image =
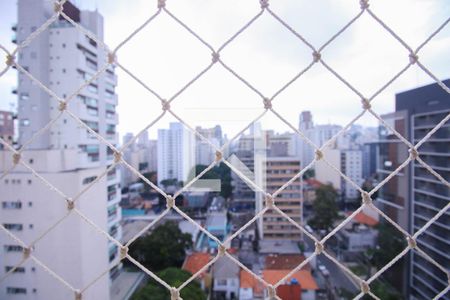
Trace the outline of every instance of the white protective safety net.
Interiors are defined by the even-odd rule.
[[[219,47],[214,47],[197,34],[190,26],[172,14],[169,3],[164,0],[158,0],[155,12],[115,48],[111,48],[93,34],[72,19],[63,11],[63,5],[66,1],[55,1],[53,15],[23,41],[12,51],[1,45],[6,64],[0,72],[0,78],[13,67],[27,77],[57,102],[60,113],[45,126],[37,130],[33,136],[17,150],[0,137],[0,143],[11,153],[12,167],[3,171],[0,179],[4,178],[18,165],[25,167],[53,192],[58,193],[67,204],[68,213],[29,245],[25,243],[0,223],[0,229],[24,248],[23,259],[0,279],[0,282],[10,275],[27,260],[32,260],[74,293],[74,299],[81,299],[84,292],[100,278],[109,272],[112,267],[102,272],[86,286],[73,286],[33,255],[33,245],[70,215],[77,215],[119,247],[121,260],[127,259],[170,291],[171,300],[180,299],[180,290],[210,267],[222,256],[226,256],[241,268],[247,271],[266,287],[269,298],[280,299],[276,294],[276,288],[320,254],[325,255],[359,284],[361,291],[354,299],[358,299],[368,294],[375,299],[380,299],[371,291],[370,286],[379,276],[410,251],[414,251],[446,274],[449,282],[450,278],[449,272],[420,248],[416,242],[417,238],[450,208],[450,202],[415,233],[411,235],[373,204],[372,197],[377,191],[411,162],[415,161],[426,169],[449,189],[450,184],[420,157],[420,147],[439,129],[450,119],[450,113],[431,130],[416,144],[411,143],[375,112],[371,105],[376,97],[412,66],[416,65],[433,79],[445,92],[450,94],[450,88],[440,81],[420,60],[419,54],[422,48],[450,22],[450,17],[416,48],[411,47],[384,22],[369,6],[369,0],[355,1],[355,5],[360,5],[360,11],[321,46],[314,46],[270,8],[268,0],[259,0],[260,10],[241,28]],[[210,50],[211,56],[210,64],[179,89],[174,95],[164,98],[144,81],[131,72],[119,62],[116,55],[122,47],[163,13]],[[161,101],[161,114],[131,140],[119,148],[115,146],[94,130],[68,109],[68,104],[86,87],[106,71],[111,65],[115,65],[133,78],[150,93]],[[114,152],[114,163],[109,167],[77,195],[67,195],[42,176],[21,158],[22,152],[38,137],[52,126],[63,115],[72,118]],[[215,64],[221,66],[261,98],[261,114],[224,145],[218,147],[198,132],[171,109],[175,99],[212,68]],[[216,150],[216,159],[203,171],[172,196],[150,181],[123,159],[122,154],[142,133],[151,127],[167,114],[172,115],[189,130]],[[311,63],[271,96],[265,95],[224,61],[221,56],[222,51],[264,14],[270,16],[291,33],[311,50]],[[272,194],[268,193],[235,167],[223,157],[224,150],[253,124],[267,114],[273,114],[294,131],[298,136],[315,149],[315,159],[297,174]],[[36,78],[16,61],[16,57],[19,51],[28,45],[61,16],[79,30],[93,40],[108,53],[108,61],[99,69],[97,73],[66,98],[62,98]],[[123,165],[166,198],[167,207],[159,216],[124,245],[94,223],[74,206],[76,200],[117,165]],[[302,132],[284,118],[273,103],[277,96],[293,83],[298,80],[316,64],[320,64],[338,79],[360,99],[361,112],[357,115],[332,138],[319,148]],[[322,53],[333,41],[356,22],[364,14],[368,15],[401,44],[405,50],[405,57],[410,61],[372,95],[365,95],[345,79],[327,63]],[[256,190],[266,195],[265,207],[248,222],[225,240],[221,241],[176,206],[174,199],[191,186],[218,163],[224,163],[243,180]],[[175,211],[206,235],[218,244],[218,253],[212,260],[179,287],[172,287],[128,254],[129,245],[172,211]],[[323,162],[340,174],[345,181],[359,191],[363,200],[361,206],[324,237],[320,240],[306,230],[277,207],[277,196],[293,182],[297,180],[319,160]],[[332,144],[353,124],[365,114],[370,114],[393,133],[409,148],[409,157],[382,181],[369,191],[365,191],[345,174],[329,162],[323,152],[326,147]],[[269,284],[259,275],[253,272],[227,251],[231,241],[270,209],[276,211],[307,236],[315,242],[315,252],[275,284]],[[387,264],[366,280],[361,279],[326,250],[325,243],[365,207],[369,207],[401,232],[407,242],[406,248]],[[450,290],[450,284],[434,298],[439,299]]]

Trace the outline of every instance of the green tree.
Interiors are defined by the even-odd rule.
[[[208,180],[209,179],[219,179],[221,182],[221,188],[220,195],[226,199],[230,197],[232,194],[231,173],[231,169],[226,165],[221,162],[218,166],[214,166],[211,170],[207,171],[200,179]],[[199,164],[192,168],[189,174],[189,178],[192,179],[205,170],[209,166]]]
[[[189,234],[181,232],[176,223],[172,222],[168,222],[155,228],[151,234],[141,237],[131,244],[130,249],[130,255],[137,260],[147,268],[155,272],[162,270],[169,267],[181,267],[182,264],[185,258],[186,250],[192,247],[192,236]]]
[[[334,222],[338,217],[338,207],[336,201],[338,196],[336,190],[330,185],[323,185],[316,189],[316,198],[313,204],[313,216],[309,223],[313,228],[326,230],[332,226]]]
[[[132,296],[131,300],[165,300],[170,299],[170,294],[168,290],[164,287],[152,279],[151,282],[136,293]],[[192,276],[189,272],[175,268],[168,268],[157,273],[157,276],[163,280],[171,286],[178,287]],[[206,294],[201,289],[199,283],[194,280],[181,290],[180,294],[181,298],[185,299],[194,300],[206,300]]]
[[[385,266],[389,262],[397,256],[406,246],[406,242],[402,233],[398,230],[392,226],[385,223],[381,223],[381,224],[377,226],[378,232],[377,242],[377,246],[374,250],[372,260],[373,265],[379,269]]]
[[[142,174],[145,178],[154,184],[157,185],[157,173],[154,171],[150,171],[152,172],[147,172]],[[140,182],[144,184],[144,189],[147,193],[148,192],[153,188],[148,184],[141,178],[139,178],[138,182]]]

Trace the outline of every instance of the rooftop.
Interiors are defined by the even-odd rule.
[[[318,286],[310,271],[308,270],[302,270],[295,272],[292,276],[288,278],[286,283],[290,283],[292,279],[296,279],[304,290],[318,290]],[[276,284],[280,280],[286,276],[291,270],[263,270],[263,279],[270,284]]]
[[[260,254],[300,254],[301,252],[296,242],[288,240],[262,240],[259,242],[260,250]]]
[[[305,256],[300,254],[274,254],[266,256],[265,261],[265,269],[276,270],[291,270],[299,265],[305,260]],[[311,265],[307,264],[301,269],[309,270]]]
[[[375,226],[379,223],[378,220],[377,220],[372,217],[368,215],[363,212],[359,212],[353,219],[354,222],[366,225],[371,227]],[[349,215],[351,214],[350,212]]]
[[[221,279],[238,278],[239,276],[239,270],[240,270],[239,266],[235,263],[227,256],[222,256],[214,263],[212,268],[213,272],[213,275],[215,279]]]
[[[265,288],[263,284],[255,278],[255,277],[245,270],[241,269],[240,272],[240,288],[251,288],[253,291],[253,295],[262,295],[264,291]]]
[[[211,255],[207,253],[197,252],[196,252],[189,255],[187,256],[183,264],[182,269],[194,274],[199,271],[202,267],[209,263],[210,259],[211,259]],[[199,278],[202,278],[205,274],[207,272],[202,272],[199,276]]]

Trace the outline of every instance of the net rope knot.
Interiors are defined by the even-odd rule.
[[[166,198],[166,207],[169,208],[173,208],[175,203],[175,201],[173,197],[169,195]]]
[[[323,153],[322,151],[318,149],[318,150],[315,151],[315,159],[317,160],[321,160],[323,157]]]
[[[272,299],[276,299],[276,290],[274,286],[273,285],[269,285],[267,288],[268,296],[268,298],[272,300]]]
[[[265,203],[266,207],[271,208],[273,208],[274,204],[274,200],[272,195],[268,193],[267,193],[265,197]]]
[[[166,0],[158,0],[158,4],[157,5],[158,9],[160,9],[165,8],[166,2]]]
[[[55,13],[56,13],[60,14],[63,10],[63,4],[62,4],[59,2],[55,2],[53,8]]]
[[[170,288],[171,300],[179,300],[180,298],[180,294],[178,290],[174,287],[172,287]]]
[[[13,65],[15,61],[15,57],[12,55],[8,54],[6,57],[6,61],[5,62],[7,66],[11,66]]]
[[[362,293],[367,294],[370,292],[370,287],[369,285],[366,281],[362,280],[360,284],[361,285],[361,289]]]
[[[215,160],[216,162],[220,162],[222,160],[223,156],[222,152],[217,150],[215,153]]]
[[[218,246],[218,252],[219,256],[224,256],[227,250],[227,248],[223,245],[222,244]]]
[[[13,164],[16,165],[20,162],[21,158],[21,154],[19,153],[14,153],[12,156]]]
[[[415,239],[411,236],[409,236],[405,239],[407,239],[408,245],[411,249],[413,249],[417,247],[417,243]]]
[[[210,55],[212,55],[212,62],[214,63],[218,62],[220,58],[220,54],[216,52],[214,52]]]
[[[413,160],[417,159],[417,158],[419,155],[418,151],[414,148],[409,149],[408,151],[410,154],[410,158]]]
[[[110,64],[114,64],[116,60],[116,56],[114,52],[110,52],[109,54],[108,52],[108,63]]]
[[[161,101],[162,103],[162,110],[165,111],[170,110],[170,104],[167,100],[163,100]]]
[[[369,0],[360,0],[360,8],[363,10],[365,10],[369,8]]]
[[[125,259],[128,254],[129,248],[126,246],[122,246],[120,249],[120,258],[121,260]]]
[[[58,110],[62,112],[63,111],[67,109],[67,102],[65,101],[60,101],[58,106]]]
[[[272,109],[272,104],[270,99],[266,98],[263,99],[264,107],[266,109]]]
[[[75,300],[82,300],[82,293],[78,290],[76,290],[75,293]]]
[[[29,258],[31,254],[31,247],[25,247],[27,248],[23,248],[23,258],[24,260]]]
[[[74,201],[71,199],[69,198],[65,201],[67,201],[67,208],[69,211],[74,209]]]
[[[114,161],[115,163],[119,163],[122,159],[122,153],[118,151],[114,151],[113,155],[114,157]]]
[[[368,99],[364,98],[360,101],[362,102],[362,107],[364,110],[368,110],[371,109],[371,105]]]
[[[318,255],[322,253],[324,249],[324,245],[320,242],[315,242],[315,251],[314,251],[316,255]]]
[[[362,202],[364,205],[368,205],[372,204],[372,199],[369,193],[365,191],[364,191],[362,192],[361,193]]]
[[[266,9],[269,5],[269,0],[260,0],[259,3],[260,1],[260,5],[262,9]]]
[[[410,53],[409,56],[409,60],[411,64],[415,64],[418,60],[418,55],[414,53]]]
[[[321,58],[321,54],[319,52],[315,51],[312,53],[313,59],[313,60],[315,63],[319,62]]]

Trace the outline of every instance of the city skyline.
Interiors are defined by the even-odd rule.
[[[119,61],[164,97],[169,98],[204,67],[210,60],[209,50],[191,37],[181,26],[163,15],[151,24],[125,47],[118,52]],[[269,97],[280,88],[311,61],[311,51],[284,28],[263,14],[250,29],[250,33],[242,36],[225,48],[222,58],[235,70]],[[342,76],[368,96],[398,72],[408,61],[408,52],[376,23],[364,16],[323,52],[323,58]],[[263,110],[261,98],[224,70],[216,66],[173,103],[172,107],[176,113],[182,111],[189,125],[211,127],[218,122],[229,136],[246,126],[250,117],[254,117]],[[298,113],[309,109],[316,117],[317,123],[346,125],[356,113],[361,111],[360,98],[320,66],[313,66],[311,70],[277,97],[272,105],[293,124],[297,124]],[[322,44],[357,13],[358,4],[349,1],[323,4],[309,8],[304,2],[281,4],[271,3],[271,8],[288,21],[315,46]],[[413,47],[418,45],[441,24],[450,6],[449,2],[397,1],[389,4],[373,1],[371,8],[383,15],[386,22]],[[217,48],[251,17],[258,3],[235,3],[228,5],[222,17],[212,21],[208,18],[199,19],[197,14],[200,7],[211,14],[217,13],[220,6],[215,3],[201,4],[194,0],[191,5],[179,4],[177,13],[189,22],[199,22],[200,35]],[[160,105],[158,100],[140,87],[127,75],[119,70],[118,75],[121,82],[117,89],[119,95],[127,98],[129,105],[118,105],[118,111],[122,120],[118,130],[122,136],[128,132],[136,133],[154,119],[159,111],[152,108]],[[105,39],[110,48],[120,43],[124,37],[145,21],[148,16],[143,7],[155,9],[156,3],[141,1],[129,6],[135,18],[128,19],[123,4],[110,5],[105,1],[78,1],[82,8],[99,9],[104,12],[106,25]],[[414,65],[373,102],[373,108],[380,115],[393,110],[395,93],[432,82],[422,71],[414,71]],[[446,27],[428,43],[419,58],[443,81],[449,75],[445,67],[450,59],[444,54],[450,43],[450,31]],[[0,26],[1,44],[12,50],[10,24],[14,22],[14,2],[2,2],[5,23]],[[4,77],[0,89],[5,96],[0,102],[0,108],[7,110],[14,97],[8,93],[16,84],[15,72],[9,71]],[[307,13],[323,13],[329,22],[318,27]],[[283,131],[284,125],[273,121],[272,116],[268,115],[263,118],[263,123],[274,124],[276,130]],[[376,119],[366,114],[358,123],[377,125]],[[396,16],[391,6],[402,7],[406,18]],[[158,42],[159,47],[142,47],[140,40]],[[175,119],[167,116],[158,122],[161,128]],[[253,52],[261,62],[261,66],[254,61],[245,59]],[[331,5],[334,16],[329,16],[324,8]],[[186,67],[174,73],[176,65],[181,63]],[[267,32],[271,35],[270,45],[274,48],[267,48]],[[205,92],[209,86],[214,87],[215,93]],[[370,65],[370,76],[355,76],[365,74]],[[156,137],[156,130],[150,130],[150,137]],[[304,18],[292,18],[297,14],[305,14]],[[201,26],[210,21],[212,26]],[[371,48],[367,53],[362,49]],[[328,88],[316,88],[324,85]]]
[[[400,0],[394,4],[373,0],[323,2],[308,6],[305,0],[281,3],[268,0],[217,2],[200,0],[180,1],[170,0],[121,2],[113,6],[110,1],[70,0],[56,5],[50,0],[17,0],[17,22],[7,29],[13,31],[12,41],[19,45],[56,12],[53,23],[7,60],[7,72],[0,75],[0,93],[7,92],[0,103],[0,191],[0,299],[140,299],[241,300],[275,298],[286,300],[329,300],[362,298],[420,300],[435,298],[447,300],[450,292],[448,242],[450,214],[450,79],[448,74],[450,38],[450,3],[441,1]],[[112,49],[146,19],[150,21],[121,45],[118,54],[102,47],[104,39]],[[319,47],[352,18],[356,21],[321,48]],[[414,49],[440,25],[440,33],[426,41],[416,57]],[[11,90],[17,112],[6,112]],[[0,24],[0,46],[10,47]],[[219,46],[246,22],[250,22],[224,46]],[[309,64],[303,75],[283,87],[293,76]],[[87,27],[97,35],[97,39],[80,30]],[[11,2],[4,2],[0,15],[5,14]],[[9,87],[12,76],[17,76],[15,86]],[[393,31],[413,47],[403,44]],[[399,69],[410,68],[397,77]],[[391,84],[384,92],[378,88]]]

